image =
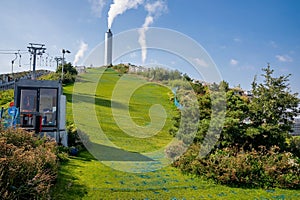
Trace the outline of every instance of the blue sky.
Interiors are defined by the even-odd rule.
[[[231,86],[241,85],[245,89],[249,89],[254,76],[261,74],[261,68],[270,63],[271,67],[275,69],[276,75],[285,74],[292,74],[291,81],[292,91],[300,93],[300,7],[300,1],[295,0],[184,0],[164,0],[166,7],[158,14],[154,14],[154,22],[149,26],[166,28],[181,32],[199,43],[208,53],[216,64],[224,80],[228,81]],[[11,60],[15,58],[15,54],[3,54],[11,50],[26,50],[29,42],[45,44],[49,57],[61,56],[61,48],[69,49],[72,53],[65,55],[67,60],[73,62],[81,45],[85,43],[86,51],[76,64],[81,64],[89,53],[100,43],[104,40],[104,34],[107,29],[107,14],[112,1],[108,0],[12,0],[1,0],[0,13],[0,73],[11,73]],[[116,17],[112,25],[113,34],[117,34],[130,29],[142,27],[147,13],[144,6],[148,3],[153,3],[157,0],[144,0],[144,3],[135,9],[131,9]],[[19,60],[15,60],[14,71],[29,70],[29,54],[24,52],[19,66]],[[183,63],[172,62],[173,67],[188,73],[193,77],[198,77],[188,70],[184,71]],[[38,61],[37,69],[44,68],[46,55],[43,61]],[[47,69],[55,70],[56,63],[52,62],[51,67],[49,63]],[[140,64],[138,60],[133,60],[132,63]]]

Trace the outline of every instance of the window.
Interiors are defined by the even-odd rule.
[[[56,125],[56,121],[57,101],[57,89],[40,89],[40,94],[39,111],[42,117],[42,125],[46,125],[51,126]]]
[[[57,113],[58,89],[54,88],[41,88],[33,87],[32,89],[26,88],[22,88],[20,91],[20,112],[21,126],[34,128],[37,124],[41,124],[43,128],[44,127],[52,127],[57,125]]]
[[[20,111],[23,112],[36,112],[37,98],[37,90],[23,89],[25,90],[21,90],[21,94]]]

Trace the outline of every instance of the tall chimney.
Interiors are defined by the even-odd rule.
[[[105,34],[105,51],[104,60],[104,64],[107,66],[112,64],[112,39],[113,35],[110,29],[108,29],[108,30]]]

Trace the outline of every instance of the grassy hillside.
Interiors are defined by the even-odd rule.
[[[129,76],[124,78],[122,76],[122,83],[117,85],[117,81],[120,81],[120,77],[116,72],[109,70],[102,75],[97,88],[95,104],[96,104],[96,113],[102,130],[115,145],[125,150],[136,152],[147,152],[159,149],[167,145],[172,138],[168,132],[172,124],[171,118],[175,113],[175,108],[169,100],[168,93],[171,91],[167,88],[154,83],[147,84],[145,80],[133,76]],[[152,137],[142,138],[131,136],[126,133],[121,129],[122,128],[126,130],[130,133],[130,128],[123,126],[129,126],[134,124],[122,124],[121,128],[116,123],[116,118],[121,120],[119,116],[123,117],[128,115],[128,111],[134,123],[141,127],[136,127],[141,129],[151,123],[151,120],[149,116],[149,111],[151,106],[156,104],[162,104],[167,114],[167,118],[163,127],[162,130]],[[129,103],[126,98],[128,91],[136,83],[143,85],[137,88],[129,98]],[[121,98],[112,98],[112,92],[118,93]],[[118,116],[113,116],[112,109],[114,109]],[[159,120],[164,120],[163,117]],[[138,131],[136,135],[140,134]],[[128,106],[128,110],[127,110],[126,106]]]
[[[168,97],[169,89],[154,83],[147,83],[143,79],[133,76],[121,76],[113,70],[90,69],[87,74],[82,74],[81,81],[72,86],[66,86],[65,91],[68,101],[68,108],[67,115],[69,119],[74,119],[81,130],[88,134],[93,145],[98,147],[99,152],[102,162],[100,162],[87,152],[80,153],[78,157],[71,157],[70,161],[62,164],[56,186],[53,190],[53,199],[294,199],[300,198],[300,191],[284,190],[243,189],[217,185],[200,179],[181,174],[179,170],[169,166],[153,172],[133,173],[128,173],[129,169],[122,171],[113,169],[119,164],[129,165],[131,160],[115,160],[109,163],[106,159],[115,159],[116,154],[132,157],[137,155],[147,157],[148,153],[160,149],[173,140],[167,132],[172,123],[171,118],[177,113]],[[114,118],[114,114],[121,114],[117,118],[128,115],[128,110],[132,120],[139,126],[151,126],[149,110],[152,106],[159,103],[164,106],[166,113],[166,119],[162,130],[152,137],[142,138],[131,136],[126,133],[127,127],[119,127]],[[133,88],[137,88],[130,98],[118,98],[118,96],[126,95]],[[157,113],[153,112],[153,120],[158,119]],[[107,138],[100,134],[102,129]],[[127,104],[129,104],[129,108],[127,111]],[[134,87],[140,85],[142,87]]]

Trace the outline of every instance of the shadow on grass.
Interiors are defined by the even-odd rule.
[[[78,160],[88,162],[95,160],[96,160],[93,155],[91,155],[86,149],[82,151],[81,151],[78,156],[70,156],[70,158],[72,158],[74,160]]]
[[[75,163],[90,162],[97,159],[92,155],[86,149],[78,154],[78,156],[70,156],[70,161],[61,164],[57,180],[51,191],[51,199],[80,199],[88,194],[89,188],[80,182],[75,173],[86,170],[84,168],[85,165],[78,165]],[[119,149],[103,145],[96,144],[94,143],[90,143],[94,149],[98,152],[95,156],[102,161],[152,161],[147,157],[137,153],[129,152]]]
[[[114,107],[118,109],[127,109],[126,105],[123,104],[115,101],[112,101],[108,99],[101,98],[94,95],[84,94],[66,94],[67,100],[70,103],[76,103],[80,102],[91,103],[99,106],[103,106],[106,107],[111,108],[113,102]]]
[[[87,145],[88,148],[96,159],[100,161],[118,161],[137,162],[137,161],[141,162],[145,162],[154,161],[154,160],[148,157],[136,152],[131,152],[121,149],[113,147],[95,143],[89,142]]]
[[[77,76],[75,81],[77,82],[86,83],[92,83],[92,81],[90,81],[85,78],[84,78],[80,75]]]

